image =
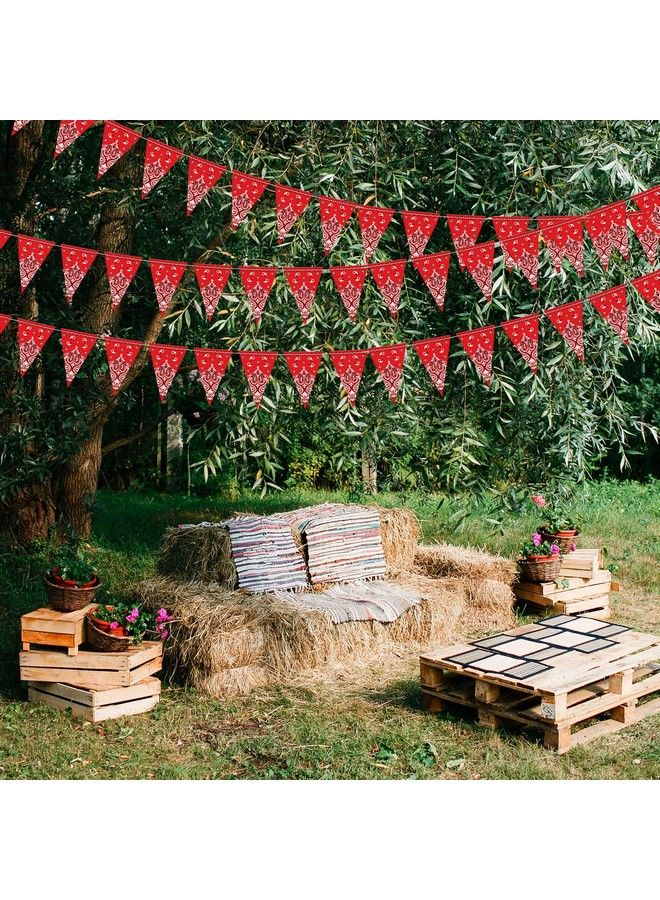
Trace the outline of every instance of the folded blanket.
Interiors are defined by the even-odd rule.
[[[295,542],[290,527],[285,523],[265,516],[245,516],[230,519],[222,524],[229,530],[232,552],[238,575],[239,587],[252,592],[271,592],[277,590],[303,590],[308,584],[307,572],[302,552]]]
[[[384,623],[393,622],[409,608],[419,603],[422,598],[415,591],[382,581],[355,581],[348,584],[332,586],[321,592],[305,591],[298,593],[282,590],[277,590],[272,592],[282,601],[308,611],[318,611],[323,613],[335,624],[358,621],[376,621]]]

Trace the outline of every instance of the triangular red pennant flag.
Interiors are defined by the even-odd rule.
[[[20,291],[23,292],[27,287],[34,276],[41,266],[55,244],[49,241],[35,239],[30,237],[19,235],[17,239],[18,241],[18,252],[20,279]]]
[[[287,352],[283,354],[299,395],[302,405],[307,408],[311,394],[322,358],[323,352],[303,351],[301,352]]]
[[[285,268],[284,272],[291,291],[294,297],[304,323],[307,324],[323,270],[322,268],[310,267]]]
[[[422,255],[439,219],[439,215],[435,214],[420,212],[402,212],[401,215],[412,258]]]
[[[583,258],[583,240],[582,219],[578,217],[566,216],[544,216],[538,218],[541,235],[550,253],[553,264],[559,273],[564,258],[568,259],[581,277],[584,273]]]
[[[187,351],[185,347],[169,345],[153,344],[149,349],[157,384],[160,402],[164,403],[174,378]]]
[[[320,218],[324,251],[328,255],[336,244],[341,232],[348,222],[356,205],[342,200],[321,196],[319,200]]]
[[[448,252],[441,252],[411,260],[424,281],[437,305],[439,310],[443,311],[451,254]]]
[[[259,408],[273,368],[278,356],[277,352],[261,352],[239,351],[239,355],[253,398],[256,407]]]
[[[538,278],[538,261],[539,231],[536,230],[511,238],[501,239],[500,243],[503,250],[504,256],[508,267],[516,266],[520,269],[533,288],[537,288]]]
[[[195,264],[194,269],[206,312],[208,321],[212,319],[219,301],[226,286],[232,271],[232,267],[224,265],[213,265]]]
[[[647,256],[651,265],[655,265],[658,245],[660,238],[660,226],[656,226],[653,220],[651,213],[644,211],[638,212],[628,212],[628,219]]]
[[[23,377],[41,351],[55,329],[51,326],[19,318],[18,323],[19,373]]]
[[[486,300],[490,301],[492,294],[492,275],[494,259],[494,242],[481,243],[471,248],[458,251],[458,257],[460,262],[470,273],[481,290]]]
[[[394,211],[390,209],[376,207],[358,206],[356,209],[361,230],[365,255],[365,260],[368,262],[375,251],[384,233],[388,227],[392,218]]]
[[[454,245],[457,251],[472,247],[476,244],[477,240],[486,217],[478,216],[473,216],[453,215],[446,215],[447,222]]]
[[[104,125],[97,178],[101,177],[129,151],[137,142],[141,138],[139,133],[111,121],[106,121]]]
[[[539,317],[538,313],[507,321],[502,324],[503,330],[523,357],[532,371],[536,374],[538,370]]]
[[[389,393],[392,402],[396,402],[404,364],[407,346],[403,343],[370,349],[370,354],[375,367],[380,375]]]
[[[277,240],[280,245],[288,233],[307,207],[313,195],[305,191],[292,189],[283,185],[277,184],[275,188],[277,232]]]
[[[97,120],[61,120],[54,153],[54,157],[58,156],[74,142],[81,135],[95,124]]]
[[[621,201],[598,209],[584,217],[584,223],[604,269],[607,270],[612,249],[618,249],[622,256],[627,259],[628,253],[627,213],[625,202]]]
[[[330,271],[336,287],[342,299],[351,321],[354,322],[358,311],[362,292],[367,274],[367,266],[341,267],[331,267]]]
[[[149,263],[157,299],[159,310],[162,315],[166,313],[186,268],[186,263],[165,260],[151,259]]]
[[[628,344],[628,329],[627,308],[626,287],[622,285],[593,295],[588,298],[592,305],[611,326],[624,343]]]
[[[113,394],[118,393],[136,358],[143,347],[143,343],[141,342],[104,336],[103,339],[106,351]]]
[[[0,249],[2,249],[7,242],[11,236],[11,232],[1,229],[0,230]]]
[[[73,246],[62,245],[61,250],[66,300],[70,304],[77,289],[92,265],[97,255],[97,251]]]
[[[8,325],[11,320],[12,320],[10,316],[2,314],[0,314],[0,334],[2,334]]]
[[[233,170],[232,175],[232,202],[231,225],[232,230],[236,230],[259,199],[270,183],[265,180]]]
[[[584,362],[583,327],[583,302],[579,300],[557,307],[546,309],[545,313],[559,333],[563,336],[580,361]]]
[[[405,272],[405,260],[394,261],[371,264],[370,270],[378,288],[382,295],[389,310],[393,317],[397,318],[400,298]]]
[[[465,332],[460,333],[456,335],[474,363],[478,373],[486,385],[490,385],[492,370],[492,363],[495,333],[495,326],[491,325]]]
[[[633,196],[632,199],[635,203],[640,211],[648,213],[656,229],[660,232],[660,187],[657,186]]]
[[[189,216],[198,204],[208,192],[223,176],[227,170],[224,166],[218,165],[195,156],[189,156],[187,199],[186,212]]]
[[[106,270],[110,288],[111,300],[113,309],[119,305],[136,273],[142,261],[141,258],[124,255],[119,255],[105,254]]]
[[[340,379],[351,406],[355,405],[362,375],[369,350],[351,350],[347,351],[329,351],[335,369]]]
[[[244,289],[248,297],[254,318],[259,323],[261,319],[268,297],[276,278],[277,272],[277,267],[257,267],[248,266],[239,268]]]
[[[145,154],[142,190],[141,195],[143,200],[158,183],[182,157],[183,153],[177,148],[152,139],[147,139]]]
[[[91,350],[95,347],[98,340],[98,335],[66,329],[60,329],[60,335],[64,362],[66,383],[69,388]]]
[[[429,374],[434,385],[442,396],[444,393],[450,344],[451,336],[442,336],[413,342],[416,352]]]
[[[660,312],[660,270],[638,278],[632,281],[633,285],[647,303],[648,302],[655,311]]]
[[[215,397],[220,383],[225,373],[232,355],[231,351],[226,351],[213,349],[197,348],[194,352],[200,380],[204,390],[209,406]]]
[[[499,242],[522,235],[527,232],[528,226],[530,221],[530,217],[503,215],[505,216],[492,216],[492,222]]]
[[[28,124],[30,120],[14,120],[12,125],[11,136],[13,136],[21,130],[24,126]]]

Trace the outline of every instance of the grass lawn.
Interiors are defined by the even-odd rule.
[[[260,689],[247,698],[219,702],[179,687],[165,687],[160,705],[150,714],[96,725],[84,723],[56,710],[26,703],[18,677],[19,616],[45,603],[41,579],[48,553],[43,548],[31,554],[0,556],[0,576],[5,587],[0,610],[0,778],[131,778],[138,779],[181,778],[363,778],[535,779],[540,778],[660,778],[660,717],[655,717],[558,758],[534,741],[507,731],[488,733],[463,717],[429,715],[421,708],[416,656],[370,667],[336,678],[315,676],[281,687]],[[612,595],[613,620],[660,634],[660,481],[649,484],[607,482],[586,486],[580,507],[584,524],[582,546],[605,546],[622,582],[622,593]],[[116,593],[153,571],[154,553],[165,527],[182,521],[218,518],[235,509],[272,511],[339,497],[316,493],[288,492],[263,500],[249,494],[236,500],[187,498],[181,495],[101,492],[93,540],[98,549],[99,567],[107,586]],[[462,531],[452,534],[448,523],[461,506],[457,501],[440,506],[434,497],[381,495],[383,505],[412,505],[422,520],[425,540],[444,538],[511,555],[536,522],[535,517],[504,520],[501,530],[474,513],[464,521]]]

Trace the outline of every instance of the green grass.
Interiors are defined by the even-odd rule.
[[[219,702],[178,686],[164,688],[161,703],[151,714],[97,725],[81,722],[64,713],[25,702],[17,667],[19,615],[43,604],[41,577],[47,558],[46,547],[29,554],[0,556],[5,602],[0,607],[0,778],[295,778],[449,778],[453,779],[624,778],[660,778],[660,752],[657,716],[560,757],[544,750],[537,739],[510,731],[486,732],[461,715],[439,716],[427,714],[421,708],[416,657],[339,678],[326,674],[281,687],[260,689],[247,698]],[[623,584],[622,593],[613,595],[614,618],[643,630],[660,631],[660,485],[604,482],[587,486],[580,501],[584,546],[605,546]],[[288,491],[262,500],[251,494],[232,499],[195,499],[177,495],[100,493],[93,542],[97,550],[99,568],[109,589],[118,593],[153,571],[154,555],[165,526],[192,519],[215,519],[239,508],[267,512],[345,496]],[[462,505],[457,501],[440,505],[434,497],[384,495],[378,499],[386,505],[411,504],[421,517],[426,541],[440,538],[483,546],[509,555],[537,522],[534,516],[504,519],[501,529],[486,522],[486,514],[469,514],[460,531],[452,535],[450,525]]]

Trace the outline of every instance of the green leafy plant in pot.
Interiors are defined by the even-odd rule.
[[[91,548],[79,542],[73,541],[61,545],[51,560],[50,566],[44,578],[48,598],[50,606],[58,611],[69,612],[83,608],[94,601],[95,596],[102,583],[93,564]]]
[[[520,573],[523,581],[538,583],[554,581],[560,575],[562,551],[560,545],[555,542],[551,543],[543,539],[543,535],[537,531],[531,537],[530,541],[523,545],[520,551],[518,562]]]
[[[564,554],[576,550],[579,533],[578,519],[568,503],[558,498],[549,500],[540,494],[534,494],[530,497],[532,502],[538,509],[543,510],[545,522],[538,529],[543,541],[558,544]]]
[[[107,598],[105,602],[91,609],[87,616],[87,642],[92,649],[110,652],[124,651],[132,645],[141,643],[145,639],[164,640],[169,636],[171,623],[173,618],[167,609],[162,608],[155,612],[112,598]]]

